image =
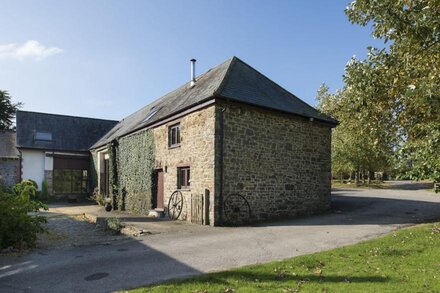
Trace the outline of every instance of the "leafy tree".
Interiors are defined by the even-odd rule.
[[[330,94],[329,89],[324,83],[319,89],[317,93],[318,107],[320,111],[334,117],[340,121],[339,126],[333,130],[332,137],[332,171],[334,176],[339,176],[342,178],[344,174],[355,174],[356,183],[358,184],[361,172],[365,177],[371,178],[374,171],[382,171],[387,168],[391,151],[390,145],[380,145],[375,138],[375,134],[369,124],[372,124],[369,117],[364,115],[360,115],[359,108],[363,105],[353,98],[350,90],[346,88],[339,91],[335,94]]]
[[[15,116],[16,112],[22,105],[22,103],[13,103],[10,96],[8,92],[0,90],[0,130],[7,130],[12,128],[13,122],[14,121],[12,121]]]
[[[396,158],[402,171],[406,171],[412,179],[420,179],[429,177],[440,181],[440,2],[436,0],[358,0],[353,2],[347,7],[346,12],[351,22],[364,26],[373,23],[373,37],[383,39],[388,46],[382,49],[370,48],[366,60],[352,60],[351,64],[346,68],[345,83],[356,96],[375,106],[373,107],[363,107],[362,113],[371,117],[372,121],[376,121],[387,128],[388,135],[383,137],[379,135],[382,131],[376,134],[378,141],[384,145],[391,141],[382,141],[394,137]]]
[[[350,3],[345,12],[351,22],[363,26],[372,25],[372,36],[384,40],[384,48],[369,47],[367,57],[363,60],[352,58],[345,67],[344,86],[335,96],[327,94],[322,86],[318,92],[318,100],[322,110],[336,117],[342,123],[333,133],[334,148],[334,164],[349,168],[364,168],[378,170],[394,164],[400,172],[409,175],[411,179],[431,178],[440,181],[440,0],[358,0]]]

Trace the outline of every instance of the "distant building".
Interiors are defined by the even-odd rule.
[[[16,135],[15,131],[9,130],[0,131],[0,185],[7,186],[11,186],[15,184],[20,181],[20,165],[19,154],[16,147]]]
[[[35,180],[41,190],[42,183],[45,179],[50,194],[58,195],[69,194],[90,194],[90,155],[89,148],[115,125],[117,121],[78,117],[25,111],[17,111],[16,122],[17,139],[16,144],[21,160],[21,178]]]

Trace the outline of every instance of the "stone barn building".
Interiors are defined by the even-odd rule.
[[[100,193],[110,197],[115,208],[146,213],[150,211],[167,214],[171,217],[202,224],[217,225],[238,225],[246,223],[318,213],[329,209],[331,181],[331,129],[337,125],[337,121],[319,112],[236,57],[233,57],[196,78],[194,74],[195,60],[192,60],[192,78],[190,82],[162,97],[122,120],[91,148],[98,189]]]

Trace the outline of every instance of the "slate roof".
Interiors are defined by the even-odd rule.
[[[0,131],[0,158],[18,158],[19,153],[16,147],[16,134],[14,131],[8,130],[3,130],[5,131]]]
[[[146,127],[166,118],[214,98],[221,98],[302,116],[318,120],[333,126],[337,125],[337,120],[323,114],[307,104],[238,58],[232,57],[221,64],[209,70],[197,78],[194,88],[189,86],[189,82],[155,101],[119,122],[115,127],[95,144],[91,148],[96,148],[104,145],[117,138]],[[144,121],[147,116],[151,116],[148,120]]]
[[[58,151],[86,151],[105,134],[116,125],[118,121],[61,115],[35,112],[21,111],[17,111],[16,120],[17,142],[17,147],[22,148],[40,149]],[[39,140],[37,136],[37,132],[50,133],[53,138],[49,141]]]

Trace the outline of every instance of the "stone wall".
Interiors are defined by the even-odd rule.
[[[330,197],[331,155],[331,128],[318,122],[312,122],[303,118],[248,106],[230,103],[224,113],[223,188],[223,199],[232,194],[237,193],[245,197],[251,206],[251,221],[261,221],[269,219],[282,218],[318,213],[329,209]]]
[[[214,159],[215,147],[215,105],[202,109],[153,129],[155,152],[155,167],[164,170],[164,206],[167,207],[170,196],[177,188],[177,168],[181,166],[190,166],[190,190],[181,190],[184,197],[184,208],[180,219],[191,220],[191,194],[204,194],[205,190],[209,190],[211,204],[215,196],[214,184],[214,169],[215,163]],[[168,148],[168,127],[180,122],[181,139],[181,143],[179,147],[173,148]],[[210,220],[210,224],[214,225],[214,211],[212,203],[209,208]]]
[[[164,177],[164,208],[166,209],[171,194],[177,190],[177,167],[190,166],[190,190],[180,190],[184,198],[183,210],[179,219],[191,221],[191,195],[202,195],[208,190],[211,204],[215,196],[214,175],[215,116],[216,112],[215,105],[199,110],[154,128],[128,136],[124,137],[119,140],[118,160],[119,164],[125,164],[130,170],[118,168],[119,186],[121,190],[125,188],[126,194],[126,209],[131,211],[142,212],[151,207],[151,196],[156,196],[148,190],[141,191],[146,200],[139,201],[139,194],[135,194],[140,208],[135,207],[128,197],[136,190],[130,190],[129,185],[133,185],[128,180],[137,180],[126,175],[133,172],[136,176],[145,172],[140,168],[148,167],[130,163],[122,152],[126,152],[126,145],[142,138],[144,132],[151,132],[153,137],[154,169],[162,169]],[[180,122],[181,146],[169,148],[168,143],[168,127]],[[98,175],[96,183],[101,186],[102,168],[98,158],[99,154],[96,150],[92,153],[94,169]],[[141,148],[132,151],[136,156],[143,152],[149,152],[149,148],[138,147],[143,144],[134,143],[133,147]],[[214,211],[213,204],[206,207],[209,211],[210,224],[214,226]],[[150,177],[142,180],[152,180]]]
[[[14,159],[6,158],[0,158],[0,184],[8,187],[13,185],[19,182],[20,176],[20,162],[18,158]]]

